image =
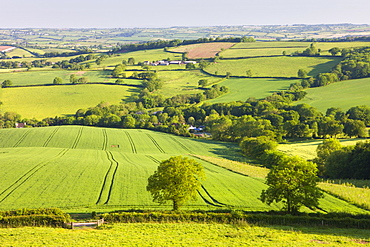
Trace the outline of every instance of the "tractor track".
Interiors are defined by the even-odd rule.
[[[108,141],[108,137],[106,129],[102,129],[103,137],[103,141],[102,150],[106,150],[107,149]]]
[[[131,147],[132,153],[137,153],[137,150],[133,140],[131,136],[128,132],[125,131],[125,133],[129,141]]]
[[[55,128],[51,134],[49,136],[43,145],[43,147],[47,147],[47,146],[54,136],[58,131],[60,128],[60,127],[56,128]]]
[[[174,142],[180,146],[189,153],[192,154],[193,154],[195,153],[186,146],[180,142],[180,141],[173,137],[170,137]]]
[[[163,149],[157,142],[150,134],[146,134],[148,137],[157,148],[161,153],[166,153]]]
[[[115,178],[118,168],[119,164],[117,160],[116,161],[112,153],[113,152],[106,151],[107,159],[109,160],[110,164],[110,165],[105,175],[102,186],[100,191],[99,196],[96,202],[97,205],[102,203],[104,200],[104,203],[103,204],[108,204],[109,200],[110,200],[113,188],[113,186]],[[104,193],[105,195],[106,193],[106,198],[105,200],[102,198],[105,197]]]
[[[82,126],[79,130],[75,140],[74,141],[74,142],[71,147],[71,149],[76,149],[77,146],[79,142],[82,135],[83,129],[83,128]]]
[[[18,147],[24,140],[28,135],[30,132],[30,130],[27,130],[20,138],[13,146],[14,147]]]

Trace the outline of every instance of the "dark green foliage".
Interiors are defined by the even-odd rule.
[[[334,47],[328,50],[330,54],[331,53],[334,57],[335,56],[342,51],[341,50],[341,49],[337,47]]]
[[[370,179],[370,141],[362,142],[357,142],[355,146],[350,146],[344,147],[340,146],[339,142],[334,140],[324,140],[323,144],[318,146],[317,153],[317,157],[314,161],[324,168],[323,169],[324,175],[330,178],[338,178],[361,179]]]
[[[365,105],[361,105],[363,106],[358,106],[352,107],[345,113],[347,114],[349,119],[360,120],[364,122],[366,126],[370,126],[370,107]]]
[[[240,142],[240,146],[244,154],[251,157],[258,159],[262,158],[263,155],[268,151],[275,150],[278,144],[277,142],[268,137],[264,136],[258,136],[260,137],[252,138],[245,138]]]

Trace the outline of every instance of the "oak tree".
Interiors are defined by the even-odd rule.
[[[201,186],[201,180],[205,179],[203,168],[201,164],[192,159],[180,156],[175,156],[161,162],[156,172],[148,178],[147,192],[148,190],[153,197],[153,201],[162,204],[166,203],[168,201],[172,201],[173,205],[173,210],[178,210],[180,206],[181,206],[189,200],[196,200],[197,192]]]

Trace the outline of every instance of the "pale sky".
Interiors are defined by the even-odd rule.
[[[260,25],[295,24],[336,24],[341,23],[370,24],[370,0],[252,0],[236,0],[232,1],[220,0],[101,0],[21,0],[14,1],[5,0],[0,0],[1,11],[0,28],[25,28],[29,27],[50,28],[117,28],[150,27],[193,26]]]

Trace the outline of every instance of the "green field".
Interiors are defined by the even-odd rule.
[[[224,75],[228,72],[235,76],[245,76],[247,70],[252,70],[253,76],[256,77],[297,77],[297,72],[299,69],[303,69],[307,71],[309,76],[315,76],[320,73],[327,72],[341,61],[341,58],[311,57],[289,57],[283,56],[281,57],[263,57],[244,59],[221,60],[218,62],[206,67],[206,71],[212,74]]]
[[[306,140],[292,143],[284,144],[280,144],[278,147],[279,150],[288,154],[289,155],[296,155],[301,157],[307,160],[311,160],[316,157],[316,150],[317,146],[323,142],[322,140],[318,140],[312,139],[314,140]],[[354,139],[338,139],[341,143],[342,145],[346,146],[351,145],[355,145],[357,141],[362,141],[365,139],[356,138],[352,138]]]
[[[285,51],[287,56],[296,51],[301,52],[307,48],[313,42],[254,42],[250,43],[239,43],[235,45],[231,48],[221,52],[220,56],[227,58],[247,57],[262,56],[271,56],[282,55],[283,51]],[[321,50],[320,55],[332,55],[327,51],[333,47],[346,48],[368,46],[370,45],[370,42],[314,42],[315,47]]]
[[[66,210],[90,210],[94,209],[109,210],[116,208],[123,208],[170,209],[170,205],[160,206],[152,202],[150,195],[146,190],[147,179],[154,171],[160,161],[175,155],[198,155],[231,159],[246,160],[240,153],[236,144],[178,137],[163,133],[146,130],[131,130],[98,128],[78,126],[64,126],[29,129],[8,129],[0,130],[0,174],[3,178],[0,183],[0,210],[28,207],[32,208],[43,207],[59,207]],[[249,177],[235,173],[202,159],[195,158],[204,165],[207,179],[202,183],[203,187],[197,202],[189,202],[185,208],[190,209],[238,208],[254,211],[279,210],[281,204],[272,204],[268,206],[257,199],[262,190],[266,188],[263,178]],[[320,202],[320,207],[328,212],[337,211],[357,213],[366,212],[356,207],[327,194]]]
[[[370,97],[369,93],[370,89],[370,78],[363,78],[365,79],[360,79],[343,81],[337,82],[324,87],[312,88],[306,90],[308,94],[304,99],[298,103],[306,103],[316,108],[321,112],[325,113],[328,108],[332,107],[336,107],[340,108],[344,111],[346,111],[351,107],[361,105],[370,105]]]
[[[254,43],[240,43],[236,44],[231,48],[221,52],[220,56],[227,58],[247,57],[264,56],[271,56],[282,55],[284,50],[288,55],[296,51],[300,51],[306,49],[309,45],[309,43],[301,42],[256,42]]]
[[[236,101],[246,101],[250,97],[254,97],[260,99],[266,97],[270,95],[274,92],[285,90],[289,88],[290,84],[297,82],[297,80],[292,80],[270,79],[260,79],[248,78],[242,79],[230,78],[218,84],[221,86],[225,86],[229,89],[228,93],[217,98],[207,101],[213,103],[220,103]]]
[[[112,104],[119,104],[123,100],[127,100],[132,93],[137,93],[140,88],[116,85],[99,85],[80,84],[76,85],[47,86],[33,87],[7,88],[0,89],[0,96],[3,103],[2,110],[5,112],[9,111],[16,112],[25,118],[35,118],[40,120],[47,117],[60,116],[64,114],[73,114],[79,109],[92,107],[97,105],[102,101],[111,103]]]
[[[367,246],[370,241],[370,230],[327,228],[317,228],[282,226],[250,226],[246,224],[233,225],[223,224],[175,223],[130,223],[128,224],[122,224],[104,225],[97,230],[93,229],[81,230],[73,230],[53,228],[34,227],[0,229],[0,238],[3,246],[258,246],[269,246],[273,247],[288,246],[306,247],[321,246]]]
[[[14,73],[0,73],[0,82],[7,80],[11,80],[14,86],[42,85],[47,84],[52,84],[55,77],[59,77],[63,79],[63,84],[70,84],[70,75],[74,73],[78,79],[83,76],[88,78],[89,82],[96,83],[115,83],[116,79],[111,77],[112,70],[95,70],[79,71],[57,70],[48,70],[46,71],[33,69],[30,71]],[[131,84],[141,84],[141,80],[136,80],[124,79],[124,83]],[[127,71],[125,76],[129,77],[133,72],[131,71]]]

